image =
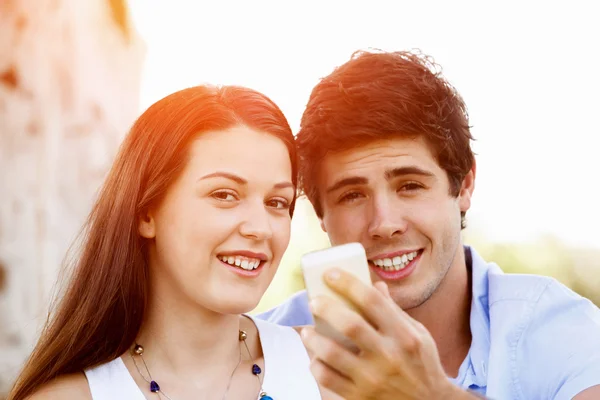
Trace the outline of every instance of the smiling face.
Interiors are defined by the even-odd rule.
[[[148,212],[139,224],[139,233],[149,240],[149,251],[151,290],[150,296],[163,300],[169,299],[199,306],[218,313],[233,314],[248,312],[256,306],[272,280],[289,241],[291,217],[289,211],[295,192],[292,182],[292,170],[289,153],[284,143],[275,136],[237,125],[229,130],[203,133],[190,145],[188,162],[182,173],[169,189],[158,207]]]
[[[474,182],[474,168],[465,178],[458,197],[451,197],[449,183],[446,173],[437,163],[424,139],[395,138],[390,140],[378,140],[359,147],[327,155],[320,166],[318,178],[319,194],[323,211],[322,225],[333,245],[359,241],[365,248],[370,262],[373,281],[384,280],[388,285],[393,298],[404,310],[417,307],[426,302],[438,288],[451,268],[465,268],[454,259],[461,246],[461,211],[468,211]]]

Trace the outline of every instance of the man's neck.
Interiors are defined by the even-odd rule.
[[[453,262],[446,276],[436,291],[425,303],[418,307],[406,312],[426,327],[436,342],[440,358],[447,374],[452,377],[457,376],[460,367],[469,350],[471,343],[470,316],[471,304],[471,276],[470,271],[467,267],[462,244],[456,254]]]

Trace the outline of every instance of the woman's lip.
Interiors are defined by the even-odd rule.
[[[259,275],[262,271],[264,266],[266,263],[266,261],[261,261],[258,266],[257,268],[250,270],[246,270],[240,267],[233,265],[232,265],[217,258],[219,262],[225,266],[231,271],[241,276],[246,277],[255,277]]]
[[[268,260],[268,256],[264,253],[254,252],[247,250],[237,250],[233,251],[220,252],[217,256],[239,256],[261,260],[261,262],[264,261]]]

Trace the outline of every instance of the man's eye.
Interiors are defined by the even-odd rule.
[[[339,202],[347,202],[345,203],[351,202],[363,196],[358,192],[350,192],[345,194],[340,198]]]
[[[409,183],[407,183],[402,185],[399,190],[402,191],[414,191],[418,190],[423,189],[423,186],[421,184],[413,182]]]

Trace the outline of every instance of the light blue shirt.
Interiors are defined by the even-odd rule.
[[[504,274],[497,265],[485,262],[471,247],[465,247],[465,253],[472,266],[472,300],[470,322],[472,337],[471,347],[459,370],[458,376],[450,379],[457,385],[483,394],[492,399],[552,400],[567,400],[589,387],[600,384],[600,310],[588,300],[580,296],[552,278],[534,275],[516,274]],[[314,323],[309,310],[306,292],[302,291],[291,297],[287,302],[257,317],[283,325],[293,326],[310,325]]]

